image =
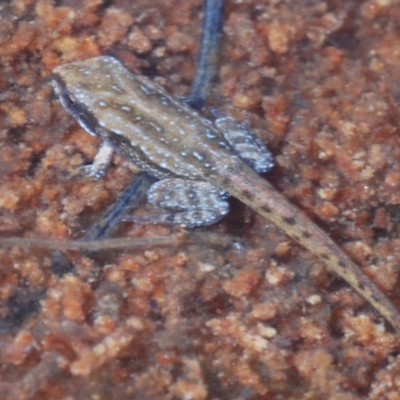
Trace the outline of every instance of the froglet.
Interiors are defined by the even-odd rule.
[[[218,118],[214,124],[186,105],[170,96],[161,86],[142,76],[131,74],[115,57],[101,56],[60,66],[54,69],[53,86],[63,106],[79,123],[87,131],[102,138],[103,145],[95,160],[92,170],[93,175],[99,174],[111,155],[110,149],[116,149],[140,168],[159,179],[148,191],[148,199],[151,203],[177,211],[150,217],[148,223],[180,224],[189,227],[212,224],[222,218],[228,211],[227,195],[232,195],[281,228],[292,238],[317,256],[356,290],[389,322],[400,332],[400,313],[391,302],[344,252],[315,224],[258,174],[271,168],[273,164],[271,155],[254,133],[243,125],[228,117]]]

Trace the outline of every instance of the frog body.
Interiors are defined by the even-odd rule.
[[[272,156],[258,138],[246,127],[229,117],[218,119],[214,124],[168,94],[162,87],[145,77],[131,74],[116,58],[102,56],[60,66],[55,69],[54,87],[63,105],[87,132],[103,138],[102,156],[95,159],[93,175],[105,164],[111,149],[116,149],[143,170],[161,180],[150,189],[149,198],[155,204],[175,208],[179,212],[174,214],[169,213],[149,218],[146,222],[177,223],[190,227],[206,225],[216,222],[228,212],[227,193],[235,197],[281,228],[291,237],[317,256],[361,294],[388,321],[400,332],[400,313],[389,300],[348,256],[335,244],[329,236],[258,174],[272,167]]]

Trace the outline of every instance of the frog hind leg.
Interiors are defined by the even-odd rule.
[[[200,181],[193,181],[177,178],[169,178],[157,182],[152,185],[147,193],[148,202],[162,208],[171,210],[169,212],[144,216],[135,216],[128,219],[141,224],[156,223],[170,225],[180,225],[190,228],[209,225],[218,221],[224,217],[229,211],[229,204],[227,201],[228,194],[221,190],[206,182]]]
[[[222,133],[226,140],[243,161],[259,173],[265,173],[273,167],[273,157],[271,153],[262,142],[258,136],[245,124],[243,124],[230,117],[220,117],[215,120],[214,124]]]

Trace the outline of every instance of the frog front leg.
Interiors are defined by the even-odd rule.
[[[229,204],[226,200],[229,195],[225,192],[215,187],[208,182],[198,181],[193,181],[177,178],[169,178],[157,182],[152,185],[147,193],[148,202],[159,207],[173,211],[158,214],[143,216],[137,216],[129,217],[128,220],[144,224],[153,223],[172,225],[181,225],[189,228],[210,225],[222,219],[229,211]]]
[[[58,96],[63,107],[72,115],[82,128],[92,136],[100,136],[97,130],[98,128],[98,124],[95,117],[91,114],[85,106],[81,104],[78,98],[72,93],[66,89],[64,84],[60,78],[54,77],[52,83],[55,91]],[[102,178],[111,162],[112,156],[114,149],[112,145],[106,141],[103,140],[92,164],[83,167],[85,173],[95,179]]]
[[[106,141],[103,141],[99,148],[99,149],[94,159],[92,164],[83,167],[83,169],[87,175],[95,179],[99,179],[104,176],[111,162],[112,156],[114,152],[114,147]]]

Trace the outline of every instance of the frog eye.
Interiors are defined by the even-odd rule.
[[[78,122],[86,131],[92,135],[96,135],[96,130],[97,122],[95,117],[76,99],[74,95],[69,92],[65,89],[62,89],[59,93],[60,102],[63,106]]]
[[[71,93],[64,89],[60,93],[59,98],[60,96],[60,101],[66,110],[72,114],[75,118],[78,118],[85,113],[84,107],[79,103],[79,102]]]

